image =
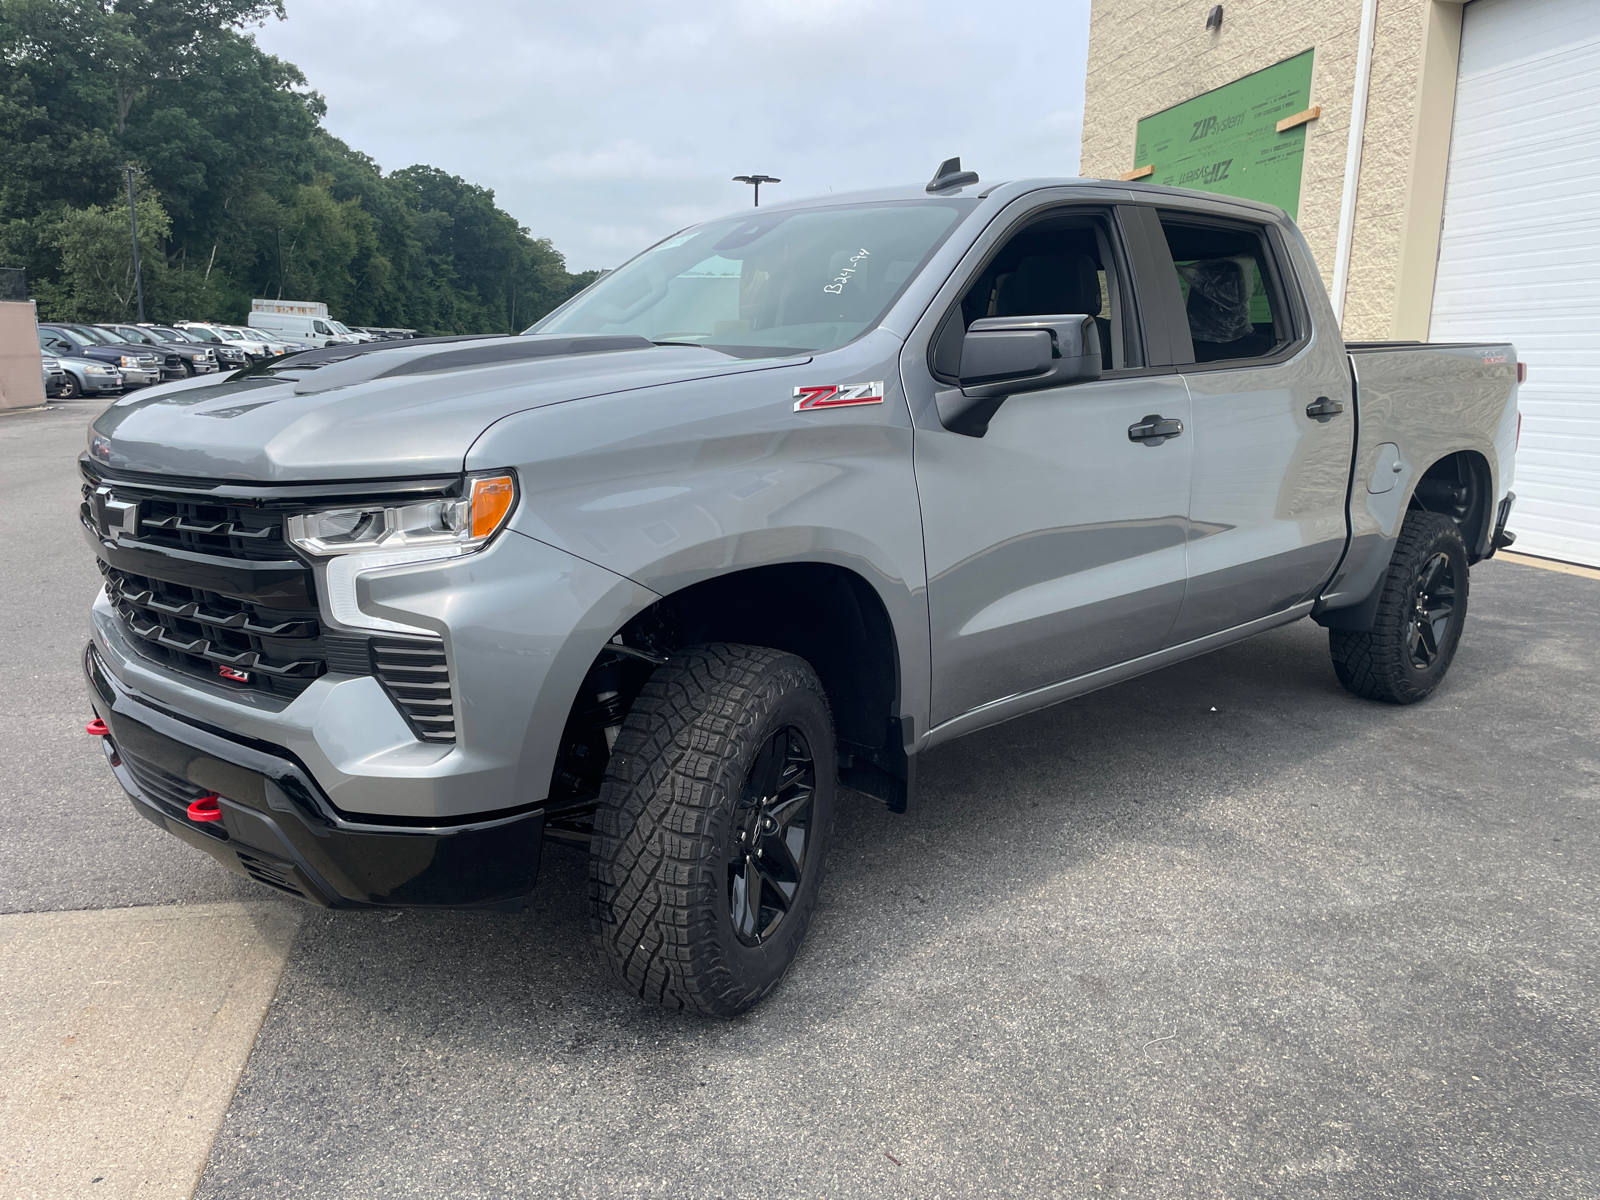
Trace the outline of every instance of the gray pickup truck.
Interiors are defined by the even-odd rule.
[[[82,525],[105,578],[84,659],[98,734],[115,775],[146,819],[269,887],[319,905],[518,909],[531,891],[546,841],[588,854],[595,939],[617,980],[642,998],[707,1014],[735,1015],[769,992],[793,960],[815,909],[840,785],[906,811],[922,751],[959,736],[1307,617],[1327,627],[1335,672],[1356,696],[1410,704],[1441,684],[1464,628],[1471,565],[1508,543],[1519,365],[1509,344],[1345,344],[1305,242],[1281,210],[1211,195],[1096,180],[1032,180],[985,186],[950,162],[930,184],[762,208],[684,230],[613,271],[519,337],[428,339],[317,349],[232,374],[172,383],[113,403],[93,425],[83,463]]]

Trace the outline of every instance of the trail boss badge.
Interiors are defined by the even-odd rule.
[[[869,404],[881,404],[884,400],[884,381],[876,381],[849,385],[803,386],[794,388],[794,411],[800,411]]]

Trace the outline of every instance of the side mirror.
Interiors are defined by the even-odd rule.
[[[1020,392],[1053,388],[1101,378],[1102,351],[1096,319],[1086,315],[1051,315],[1043,316],[979,319],[968,328],[962,341],[959,370],[960,388],[937,392],[936,401],[941,423],[952,432],[981,438],[987,431],[989,419],[1008,396]]]

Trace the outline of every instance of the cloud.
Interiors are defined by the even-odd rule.
[[[610,267],[678,227],[748,205],[748,188],[730,182],[734,174],[764,172],[784,180],[764,194],[788,198],[925,180],[942,158],[958,153],[987,180],[1077,173],[1089,0],[993,0],[977,5],[946,0],[708,0],[692,3],[628,0],[557,4],[504,0],[288,0],[288,20],[258,31],[262,47],[297,64],[329,102],[329,129],[391,170],[423,161],[495,190],[500,206],[564,253],[572,269]]]

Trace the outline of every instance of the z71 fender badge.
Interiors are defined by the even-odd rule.
[[[876,381],[849,385],[801,386],[794,389],[794,412],[857,405],[880,404],[884,402],[884,381]]]

